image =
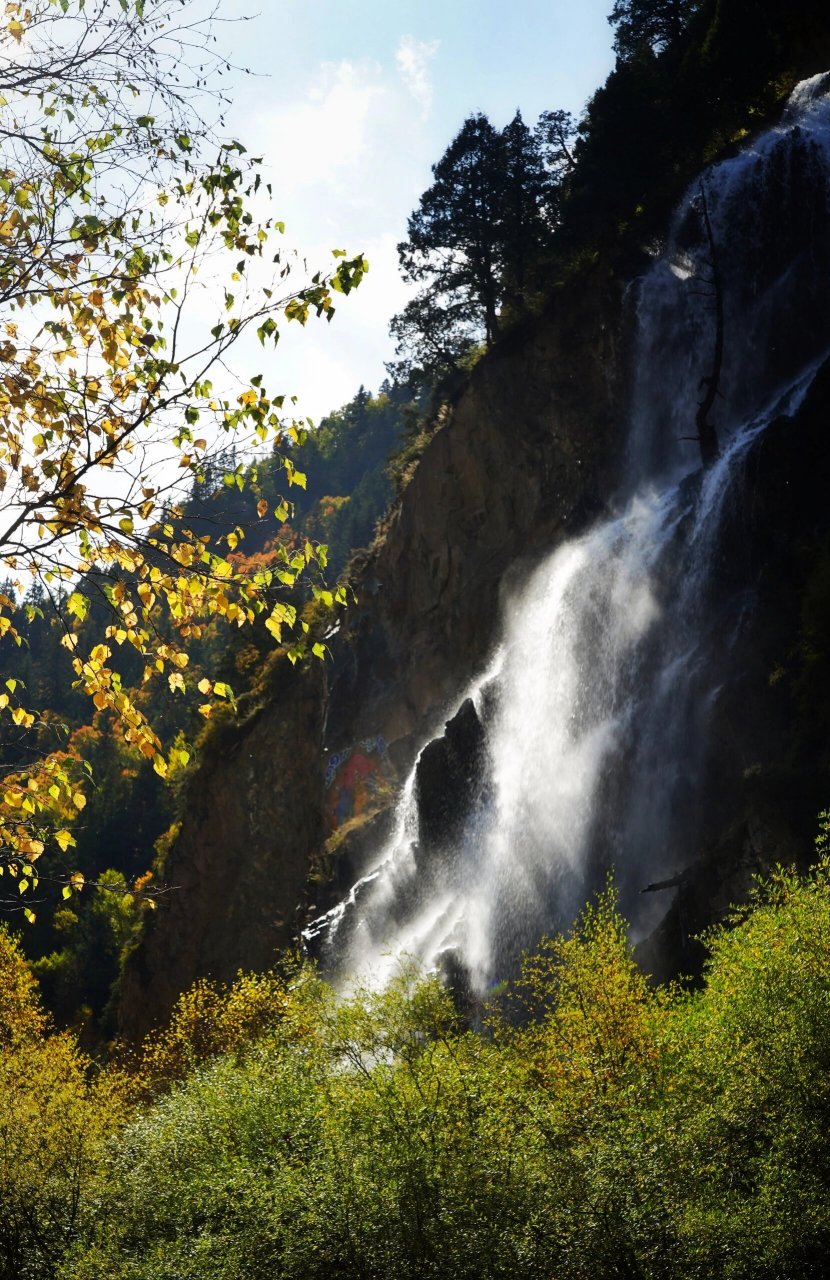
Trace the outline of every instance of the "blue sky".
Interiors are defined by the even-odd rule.
[[[220,39],[234,62],[253,71],[234,78],[228,128],[265,160],[274,189],[275,215],[287,223],[287,236],[315,268],[329,263],[332,247],[365,252],[372,269],[357,294],[343,302],[331,326],[312,325],[303,333],[286,333],[267,376],[273,390],[299,395],[301,411],[316,417],[350,398],[362,382],[374,390],[384,375],[383,362],[393,354],[387,331],[389,317],[404,304],[406,293],[397,273],[396,243],[405,236],[406,219],[431,179],[430,166],[438,160],[467,115],[482,110],[501,128],[519,107],[530,124],[543,109],[562,107],[578,113],[612,66],[609,0],[514,0],[512,5],[486,0],[405,0],[385,4],[375,0],[269,0],[258,15],[220,28]],[[249,0],[225,0],[221,13],[231,16],[253,13]]]

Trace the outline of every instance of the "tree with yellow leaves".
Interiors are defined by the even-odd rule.
[[[368,264],[337,250],[332,270],[292,287],[290,257],[274,246],[284,227],[269,214],[270,191],[241,143],[222,141],[200,121],[198,107],[219,72],[229,70],[212,33],[214,18],[202,20],[181,0],[8,0],[0,28],[0,560],[6,584],[0,594],[0,636],[16,640],[25,593],[36,582],[63,630],[69,675],[99,709],[114,712],[126,738],[162,775],[187,761],[182,748],[168,750],[118,672],[118,648],[131,646],[143,660],[143,682],[163,681],[178,695],[188,691],[188,643],[214,617],[241,628],[260,617],[278,642],[297,618],[284,593],[308,564],[326,564],[323,547],[276,547],[277,564],[250,569],[232,556],[243,530],[197,535],[184,525],[179,504],[184,484],[198,483],[222,440],[282,445],[286,487],[305,482],[290,460],[301,427],[283,416],[284,397],[268,395],[259,376],[228,386],[227,355],[243,334],[254,330],[262,344],[277,342],[281,321],[333,315],[333,298],[357,286]],[[50,845],[71,858],[72,822],[85,804],[82,775],[62,751],[43,747],[41,707],[31,706],[19,681],[0,684],[0,734],[14,732],[31,745],[27,766],[7,772],[0,790],[0,870],[29,917],[28,890],[37,887],[37,860]],[[106,598],[109,623],[91,645],[78,632],[91,606],[91,590]],[[198,686],[208,716],[212,697],[231,697],[228,687],[203,677]],[[68,861],[61,877],[65,897],[84,883]],[[283,499],[273,512],[261,501],[257,516],[285,521],[291,505]],[[292,639],[291,657],[302,651],[302,632]],[[242,483],[242,466],[228,481]]]

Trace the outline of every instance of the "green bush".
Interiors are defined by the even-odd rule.
[[[566,937],[553,939],[528,961],[511,997],[477,1031],[463,1024],[443,986],[408,969],[382,994],[361,991],[340,999],[309,970],[256,988],[255,1042],[245,1042],[250,991],[240,989],[241,1023],[226,999],[188,1002],[170,1042],[189,1075],[136,1117],[101,1165],[80,1238],[64,1267],[66,1280],[239,1280],[262,1276],[299,1280],[424,1280],[593,1280],[597,1277],[710,1280],[819,1280],[830,1254],[830,865],[825,859],[807,879],[782,872],[760,887],[751,905],[708,935],[709,961],[700,990],[652,988],[637,969],[612,892],[601,896]]]

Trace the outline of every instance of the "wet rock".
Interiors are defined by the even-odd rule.
[[[488,768],[486,736],[472,701],[467,699],[453,718],[446,724],[443,736],[435,739],[422,751],[416,770],[416,787],[419,817],[419,837],[422,850],[445,849],[459,843],[474,811],[484,800],[488,782]]]

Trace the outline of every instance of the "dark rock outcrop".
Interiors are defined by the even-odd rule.
[[[451,846],[461,840],[471,816],[482,801],[487,785],[486,736],[472,701],[467,699],[447,724],[443,735],[432,740],[421,753],[416,770],[416,790],[418,802],[420,844],[428,848],[440,849]]]

